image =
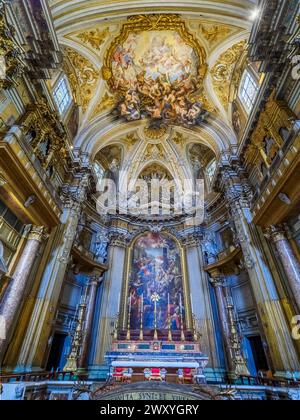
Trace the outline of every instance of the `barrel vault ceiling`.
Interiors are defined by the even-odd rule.
[[[102,69],[106,52],[120,33],[129,16],[151,13],[171,14],[178,14],[185,23],[187,29],[205,50],[208,69],[203,83],[204,89],[200,99],[206,109],[226,124],[231,125],[230,91],[235,69],[237,64],[245,52],[250,31],[253,23],[249,17],[255,6],[255,1],[185,1],[178,6],[178,2],[166,0],[163,4],[159,1],[75,0],[49,0],[50,5],[58,38],[65,54],[65,71],[68,76],[72,90],[80,107],[80,125],[82,130],[103,114],[111,112],[116,102],[107,83],[103,78]]]

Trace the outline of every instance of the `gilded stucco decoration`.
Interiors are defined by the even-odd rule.
[[[183,134],[181,133],[176,132],[176,133],[172,139],[172,140],[176,145],[177,146],[181,149],[183,149],[185,144],[186,144],[187,140]]]
[[[218,109],[211,100],[210,101],[205,90],[203,90],[203,92],[199,95],[198,100],[199,102],[203,104],[203,108],[207,111],[214,114],[218,114]]]
[[[211,70],[212,81],[214,89],[221,102],[225,109],[228,109],[229,102],[231,81],[232,79],[236,63],[239,59],[243,53],[247,45],[247,41],[243,40],[230,48],[223,53],[219,58]]]
[[[93,96],[96,90],[98,82],[100,77],[100,72],[90,63],[91,62],[73,49],[69,48],[66,48],[66,52],[69,59],[72,65],[74,71],[73,72],[68,69],[68,73],[67,73],[73,93],[77,98],[77,93],[79,93],[81,105],[84,113],[86,111]]]
[[[134,147],[140,140],[136,134],[134,133],[129,133],[124,139],[124,141],[129,148]]]
[[[201,124],[207,115],[199,98],[203,91],[203,81],[207,72],[206,55],[205,51],[196,38],[187,31],[185,24],[178,15],[142,15],[129,17],[127,22],[123,26],[121,33],[114,41],[106,54],[102,71],[103,77],[107,82],[112,92],[116,94],[119,100],[118,109],[120,115],[129,121],[149,118],[154,125],[174,123],[189,126]]]
[[[262,175],[265,175],[265,171],[270,167],[273,161],[284,144],[285,139],[284,135],[292,130],[292,121],[294,121],[296,117],[290,109],[285,101],[281,101],[274,99],[275,92],[273,92],[266,104],[265,108],[259,118],[258,123],[251,137],[251,142],[247,147],[245,154],[245,161],[247,166],[256,166],[261,171]]]
[[[36,103],[34,107],[30,107],[26,113],[22,118],[21,123],[25,130],[25,139],[30,145],[43,168],[46,170],[48,176],[51,177],[54,172],[58,170],[60,166],[64,164],[66,158],[68,157],[67,134],[62,124],[58,115],[52,111],[47,103],[46,99],[42,97]]]
[[[161,125],[159,126],[149,126],[144,128],[144,133],[146,137],[152,140],[156,140],[162,138],[167,132],[167,128],[165,125]]]
[[[15,35],[15,31],[13,27],[9,24],[6,18],[5,7],[2,3],[0,6],[0,89],[6,89],[16,85],[17,79],[21,76],[25,69],[25,64],[23,60],[23,56],[24,52],[14,39]]]
[[[163,148],[161,144],[157,144],[151,145],[152,144],[148,145],[148,146],[144,156],[144,160],[147,161],[153,160],[154,161],[163,161],[165,157],[164,149]]]
[[[109,28],[102,29],[98,28],[92,30],[83,32],[77,35],[77,39],[78,38],[84,43],[89,45],[94,49],[100,51],[101,47],[104,43],[108,37],[110,33]]]
[[[91,119],[93,119],[98,115],[106,111],[112,110],[116,105],[116,101],[115,97],[107,92],[105,92],[103,96],[101,98],[98,103],[95,107],[91,116]]]
[[[226,39],[230,34],[234,33],[237,29],[235,29],[229,26],[213,23],[204,22],[199,24],[199,32],[206,40],[211,48],[215,46]]]

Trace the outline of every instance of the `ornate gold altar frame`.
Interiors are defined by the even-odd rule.
[[[127,22],[123,25],[120,35],[115,39],[106,53],[104,59],[104,64],[102,71],[103,79],[107,81],[111,89],[113,89],[112,57],[118,45],[124,43],[131,32],[140,33],[146,31],[156,31],[171,30],[176,31],[181,35],[182,39],[196,51],[199,59],[198,79],[199,87],[201,87],[207,72],[206,53],[204,49],[193,35],[188,32],[185,22],[181,19],[179,15],[173,14],[157,14],[153,15],[141,15],[129,17]]]
[[[120,321],[119,325],[123,331],[127,331],[128,311],[128,307],[127,303],[128,299],[129,283],[129,278],[132,261],[133,251],[136,242],[146,234],[150,231],[145,231],[137,236],[132,242],[126,253],[126,264],[124,272],[122,294],[120,313]],[[182,272],[182,276],[184,295],[184,303],[186,311],[186,327],[188,331],[192,331],[193,327],[193,316],[191,308],[190,294],[190,290],[188,282],[188,275],[186,257],[186,252],[185,248],[179,241],[176,237],[168,232],[161,232],[162,234],[167,236],[174,240],[180,251],[181,257]]]

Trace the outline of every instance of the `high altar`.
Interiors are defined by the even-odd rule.
[[[184,271],[183,255],[176,240],[170,236],[158,233],[149,233],[138,238],[135,242],[129,254],[128,275],[124,285],[123,312],[119,315],[111,351],[107,352],[106,359],[110,367],[110,376],[116,380],[122,382],[147,380],[174,382],[205,383],[205,378],[203,371],[208,362],[208,358],[202,353],[198,335],[196,331],[195,320],[190,307],[189,290]]]

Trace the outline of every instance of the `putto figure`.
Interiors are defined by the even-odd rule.
[[[168,123],[189,126],[200,125],[209,114],[203,109],[203,105],[198,99],[201,93],[201,88],[199,82],[199,59],[193,47],[184,41],[179,33],[175,31],[167,30],[162,32],[154,31],[146,31],[139,33],[131,33],[122,45],[118,44],[112,56],[113,90],[119,94],[118,113],[128,121],[133,121],[148,118],[157,125]]]

